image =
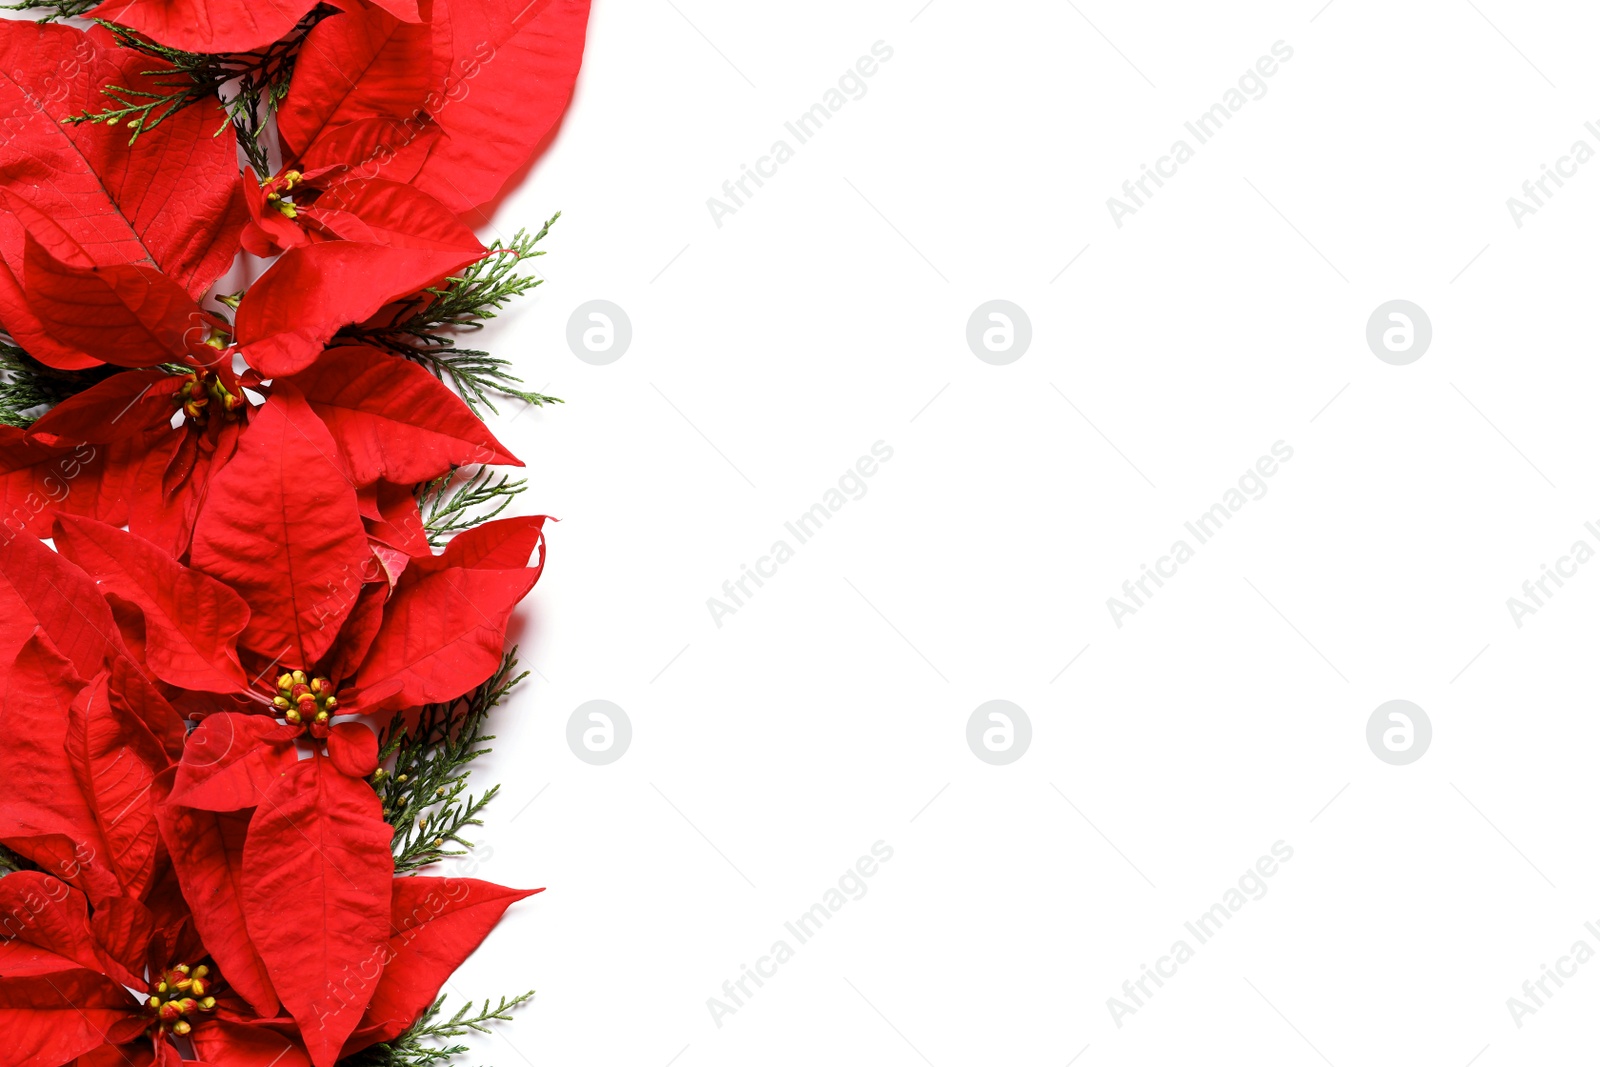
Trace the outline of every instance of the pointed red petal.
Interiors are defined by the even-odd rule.
[[[381,803],[366,782],[342,776],[323,758],[301,761],[264,800],[251,825],[244,856],[244,903],[248,927],[286,1007],[298,1023],[316,1067],[331,1067],[373,995],[376,975],[382,967],[388,929],[387,903],[394,869],[390,851],[391,828],[383,821]]]
[[[337,682],[352,678],[364,659],[382,623],[383,609],[392,589],[387,582],[372,582],[364,585],[356,605],[341,631],[338,640],[330,651],[321,668],[321,673]]]
[[[156,931],[156,917],[149,907],[136,898],[124,896],[105,902],[95,909],[90,921],[105,973],[125,986],[136,988],[144,988],[150,945]]]
[[[111,662],[108,689],[110,699],[115,707],[142,723],[166,754],[170,762],[175,763],[182,758],[187,731],[181,716],[159,691],[147,680],[130,659],[116,656]]]
[[[364,7],[347,13],[330,16],[317,25],[307,37],[278,120],[286,156],[303,156],[318,139],[342,126],[377,119],[404,119],[419,113],[428,90],[427,80],[431,56],[431,39],[427,25],[407,25],[381,9]],[[401,123],[388,121],[390,139],[406,136]]]
[[[367,485],[381,479],[404,485],[431,480],[455,467],[471,464],[522,465],[455,394],[422,367],[368,346],[354,345],[328,349],[311,368],[290,379],[305,395],[313,410],[320,416],[344,454],[358,485]]]
[[[93,520],[64,516],[57,520],[57,549],[96,579],[103,591],[136,605],[144,614],[147,664],[161,680],[185,689],[229,694],[245,687],[246,679],[235,647],[251,615],[244,601],[230,588],[200,572],[186,568],[144,539]]]
[[[537,576],[532,570],[486,570],[451,567],[399,587],[389,602],[382,628],[356,678],[356,688],[376,690],[385,683],[399,683],[400,691],[389,706],[411,706],[458,697],[490,677],[501,662],[507,619],[518,602],[532,588]]]
[[[386,304],[420,290],[482,257],[478,251],[395,248],[340,240],[323,242],[289,250],[252,286],[240,306],[234,327],[246,361],[268,379],[294,374],[310,365],[339,327],[367,320]]]
[[[509,889],[473,879],[412,876],[394,879],[388,962],[358,1034],[371,1043],[388,1041],[404,1031],[436,998],[445,980],[467,959],[491,931],[511,904],[541,891]]]
[[[311,1060],[300,1042],[268,1028],[243,1024],[214,1018],[195,1028],[191,1036],[197,1054],[212,1067],[311,1067]]]
[[[26,977],[53,974],[69,970],[78,969],[82,966],[76,961],[63,957],[20,940],[0,940],[0,977]]]
[[[386,11],[401,21],[414,23],[422,20],[418,0],[372,0],[372,3]]]
[[[147,1044],[136,1045],[130,1048],[122,1044],[114,1044],[108,1043],[95,1050],[80,1056],[74,1063],[74,1067],[151,1067],[155,1062],[154,1049]]]
[[[98,443],[138,436],[167,426],[178,407],[176,395],[186,379],[159,369],[142,369],[122,372],[64,400],[48,411],[29,428],[30,437],[47,433],[63,438]]]
[[[108,849],[95,827],[92,813],[81,795],[65,747],[70,704],[84,683],[41,633],[29,639],[8,670],[0,670],[0,707],[4,707],[8,724],[6,743],[0,746],[0,781],[7,783],[8,799],[0,808],[0,841],[48,872],[83,889],[96,904],[123,892],[105,857]]]
[[[0,1034],[4,1034],[6,1067],[57,1067],[106,1044],[122,1040],[136,1009],[128,992],[111,979],[87,970],[50,975],[48,982],[37,978],[0,978]]]
[[[17,534],[47,538],[56,511],[102,515],[107,511],[101,490],[110,457],[108,446],[59,442],[49,438],[33,438],[21,429],[0,425],[0,511],[5,516],[0,522],[0,540]]]
[[[248,934],[241,896],[243,880],[243,852],[250,813],[217,813],[192,809],[170,802],[158,808],[158,820],[185,898],[192,902],[193,923],[231,989],[240,994],[261,1017],[275,1017],[280,1006],[264,964]]]
[[[65,124],[66,117],[105,108],[104,85],[116,85],[135,91],[165,92],[146,55],[117,45],[109,31],[97,26],[85,32],[63,25],[7,20],[0,27],[0,108],[8,117],[7,136],[0,143],[0,195],[27,206],[33,220],[44,219],[58,241],[76,247],[94,264],[151,262],[197,298],[231,265],[245,214],[237,192],[240,178],[235,146],[226,137],[213,136],[226,120],[218,100],[198,101],[174,113],[130,143],[126,128],[93,123]],[[37,357],[26,323],[13,321],[21,293],[13,287],[23,274],[21,226],[8,228],[0,244],[3,260],[0,314],[19,342]]]
[[[305,168],[340,167],[342,173],[406,182],[414,179],[441,136],[441,129],[427,116],[414,107],[402,121],[386,116],[361,119],[324,129],[302,157]]]
[[[167,765],[166,753],[142,723],[118,709],[109,698],[108,673],[103,672],[78,693],[70,709],[64,748],[80,789],[108,850],[106,860],[114,869],[128,896],[141,897],[155,874],[157,832],[154,809],[163,796],[154,779]]]
[[[26,238],[25,285],[29,307],[47,332],[58,341],[109,363],[127,367],[146,367],[183,360],[191,345],[203,342],[210,324],[186,290],[151,266],[136,263],[86,267],[72,266],[54,257],[31,234]]]
[[[531,567],[537,577],[542,570],[543,554],[536,563],[529,563],[544,542],[543,527],[549,516],[528,516],[489,521],[459,534],[450,541],[441,555],[422,558],[414,562],[413,572],[419,575],[454,567],[481,569],[511,569]]]
[[[302,211],[302,215],[342,239],[376,243],[397,247],[449,249],[481,253],[485,249],[470,228],[434,197],[410,184],[379,178],[353,178],[336,185],[320,195],[312,206]]]
[[[21,871],[0,879],[0,915],[5,917],[0,936],[31,946],[71,962],[70,966],[98,971],[103,967],[89,919],[89,909],[85,897],[66,883],[42,872]],[[7,968],[4,974],[17,977],[18,971]]]
[[[280,724],[269,716],[227,712],[208,715],[188,737],[171,795],[172,802],[199,809],[215,811],[234,811],[254,807],[298,761],[292,742],[302,728]]]
[[[369,521],[368,530],[372,538],[415,557],[429,556],[431,552],[415,495],[411,486],[379,481],[376,495],[381,521]]]
[[[118,638],[112,614],[93,581],[83,570],[29,535],[17,535],[0,545],[0,655],[13,656],[37,625],[47,634],[55,648],[68,658],[82,679],[97,675],[106,656],[117,653]]]
[[[507,180],[527,162],[556,127],[570,99],[582,59],[590,0],[536,0],[523,6],[484,0],[435,0],[432,21],[434,40],[432,93],[423,106],[444,130],[414,183],[430,190],[451,210],[462,214],[493,199]]]
[[[195,527],[191,558],[194,567],[228,584],[246,600],[252,615],[239,643],[288,667],[308,669],[328,650],[354,604],[370,554],[352,486],[337,463],[337,448],[321,421],[293,388],[279,383],[268,403],[257,411],[232,460],[214,477]]]

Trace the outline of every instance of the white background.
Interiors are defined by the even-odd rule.
[[[504,236],[563,211],[538,266],[549,282],[484,338],[564,407],[504,411],[494,428],[529,464],[523,512],[554,514],[547,571],[519,618],[533,678],[500,717],[485,878],[550,889],[518,907],[450,987],[469,997],[537,987],[536,1003],[477,1049],[495,1064],[1167,1064],[1550,1064],[1592,1058],[1600,963],[1586,965],[1518,1028],[1505,1002],[1600,922],[1594,664],[1600,563],[1588,565],[1517,628],[1505,603],[1600,520],[1594,321],[1600,160],[1588,165],[1518,229],[1505,203],[1600,120],[1599,15],[1586,5],[1475,0],[1188,4],[599,0],[577,96],[556,143],[481,231]],[[1294,458],[1121,629],[1105,605],[1280,440]],[[705,602],[757,558],[880,439],[894,459],[720,629]],[[745,206],[716,226],[705,202],[758,157],[879,40],[894,56]],[[1032,319],[1032,347],[1009,367],[980,363],[964,340],[968,315],[994,297],[1017,302]],[[1435,337],[1421,360],[1398,368],[1375,359],[1363,335],[1374,308],[1399,297],[1427,310]],[[617,302],[632,319],[633,345],[615,364],[591,367],[566,348],[567,317],[591,298]],[[1009,767],[980,763],[964,736],[973,709],[996,697],[1017,702],[1032,719],[1032,747]],[[1367,717],[1396,697],[1425,708],[1435,736],[1421,761],[1390,767],[1367,749]],[[567,748],[567,718],[591,698],[625,708],[634,740],[617,763],[590,767]],[[894,856],[808,945],[784,931],[879,840]],[[1281,39],[1294,55],[1207,145],[1184,130]],[[1280,840],[1294,855],[1208,945],[1184,931]],[[1105,201],[1182,136],[1197,153],[1137,214],[1114,226]],[[1118,1028],[1106,1004],[1181,937],[1197,955]],[[718,1027],[706,1003],[782,938],[796,955]]]

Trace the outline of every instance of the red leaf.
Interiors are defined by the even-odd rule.
[[[327,740],[328,755],[336,768],[343,774],[351,778],[362,779],[373,773],[378,765],[378,747],[376,735],[371,728],[361,722],[351,721],[335,724],[331,727]]]
[[[233,811],[255,807],[286,773],[292,770],[298,758],[292,743],[302,728],[278,723],[268,715],[224,712],[208,715],[188,737],[171,795],[171,802],[202,810]]]
[[[430,556],[431,552],[415,495],[411,486],[379,481],[376,487],[376,501],[382,521],[369,521],[368,530],[372,538],[415,557]]]
[[[394,869],[390,851],[391,828],[383,821],[380,801],[367,783],[340,775],[326,759],[302,760],[264,799],[250,827],[244,854],[244,904],[248,927],[285,1006],[298,1023],[316,1067],[331,1067],[374,993],[374,978],[382,967],[388,932],[387,903]]]
[[[441,555],[424,557],[413,562],[412,574],[421,575],[453,567],[480,569],[512,569],[530,567],[530,560],[544,542],[543,527],[549,516],[531,516],[493,520],[461,532],[450,541]],[[532,568],[536,579],[542,570],[543,554]]]
[[[409,706],[456,698],[490,677],[501,662],[507,618],[518,602],[532,587],[537,575],[531,570],[488,570],[449,568],[400,586],[390,600],[382,627],[355,679],[357,689],[375,689],[387,682],[398,682],[400,689],[391,706]]]
[[[55,647],[71,661],[80,678],[89,678],[100,672],[104,659],[117,651],[116,629],[110,611],[92,579],[78,567],[30,535],[13,536],[0,547],[0,655],[10,657],[24,644],[36,625],[46,633]]]
[[[422,367],[368,346],[354,345],[329,349],[307,370],[290,379],[304,394],[338,444],[358,485],[367,485],[381,479],[404,485],[430,480],[466,464],[520,464],[460,399]]]
[[[0,940],[0,977],[26,977],[59,973],[68,970],[79,969],[80,965],[74,961],[39,948],[20,940]]]
[[[0,317],[13,337],[37,358],[61,367],[92,365],[93,360],[49,339],[27,308],[19,285],[23,274],[23,226],[16,216],[27,214],[29,230],[38,225],[51,232],[52,249],[74,247],[87,257],[86,264],[153,263],[197,298],[231,264],[245,217],[237,192],[239,173],[235,147],[224,137],[211,136],[225,121],[218,101],[203,101],[180,110],[129,144],[126,128],[62,122],[68,116],[105,107],[101,87],[112,83],[137,91],[160,91],[147,56],[116,46],[109,32],[97,26],[87,33],[65,26],[6,19],[0,26],[0,113],[7,115],[7,135],[0,143],[0,196],[13,213],[0,228]]]
[[[210,322],[185,290],[150,265],[138,264],[80,267],[61,262],[30,234],[25,239],[25,284],[29,308],[47,333],[61,343],[103,361],[126,367],[150,367],[166,362],[181,361],[207,338]]]
[[[245,602],[230,588],[200,572],[186,568],[144,539],[93,520],[64,516],[58,519],[56,541],[60,552],[97,579],[102,590],[137,606],[144,613],[147,665],[159,679],[185,689],[229,694],[245,687],[245,678],[236,649],[236,640],[251,616]]]
[[[288,667],[310,669],[328,649],[354,604],[370,554],[352,486],[336,462],[337,447],[321,421],[294,388],[279,383],[243,435],[233,459],[215,475],[195,527],[191,565],[231,586],[249,604],[251,615],[240,644]]]
[[[59,514],[84,515],[115,526],[125,525],[129,518],[129,500],[149,436],[142,439],[117,440],[102,444],[81,444],[66,461],[66,470],[78,472],[67,485],[67,496],[56,506]]]
[[[414,109],[401,121],[386,116],[362,119],[326,129],[304,154],[302,164],[305,168],[338,168],[338,172],[363,177],[381,177],[396,181],[410,181],[416,176],[441,136],[441,128],[418,109]]]
[[[49,982],[34,978],[0,978],[0,1034],[4,1034],[6,1067],[58,1067],[103,1045],[129,1040],[140,1032],[143,1022],[128,992],[112,980],[92,971],[80,970],[51,975]]]
[[[122,894],[122,889],[106,859],[108,849],[95,826],[93,814],[81,794],[65,749],[70,703],[84,683],[41,634],[27,642],[8,670],[0,671],[0,706],[5,708],[7,727],[5,744],[0,746],[0,777],[8,791],[7,802],[0,806],[0,841],[48,872],[82,889],[95,904]]]
[[[187,730],[181,717],[174,708],[127,657],[114,657],[111,662],[108,689],[109,697],[115,707],[142,723],[174,764],[182,758]]]
[[[130,1048],[120,1044],[107,1044],[81,1056],[74,1063],[73,1067],[151,1067],[156,1064],[155,1049],[147,1044],[136,1045]]]
[[[337,238],[401,247],[469,251],[481,254],[485,249],[470,228],[434,197],[409,184],[378,178],[355,178],[343,182],[322,193],[311,207],[301,210],[301,216],[331,232]]]
[[[21,534],[47,538],[55,514],[62,510],[113,518],[116,509],[103,499],[102,484],[108,472],[109,449],[101,445],[60,443],[48,438],[33,438],[21,429],[0,424],[0,540]]]
[[[129,519],[129,530],[179,559],[189,551],[193,527],[213,474],[230,460],[246,426],[231,421],[216,430],[198,431],[192,426],[173,431],[146,447],[150,449],[136,473]]]
[[[158,835],[153,808],[163,798],[156,786],[156,775],[167,766],[166,754],[142,723],[120,711],[109,698],[108,674],[104,672],[78,693],[71,706],[65,740],[65,752],[101,837],[108,846],[107,862],[114,868],[127,896],[142,897],[154,875]]]
[[[255,282],[240,305],[235,322],[236,337],[249,364],[269,379],[297,373],[311,364],[338,328],[368,319],[388,303],[422,289],[482,257],[478,251],[396,248],[346,241],[329,241],[289,250]]]
[[[444,130],[413,183],[430,191],[451,210],[462,214],[493,199],[507,180],[528,161],[557,125],[570,99],[582,59],[590,0],[536,0],[523,6],[486,0],[435,0],[432,17],[434,43],[430,92],[421,106]]]
[[[466,960],[491,931],[511,904],[543,890],[511,890],[473,879],[412,876],[394,879],[390,921],[389,960],[357,1035],[368,1043],[387,1042],[405,1030],[436,998],[445,980]]]
[[[242,898],[244,843],[251,813],[223,813],[195,810],[170,801],[157,809],[158,821],[185,898],[192,902],[193,923],[231,989],[238,993],[262,1017],[275,1017],[280,1007],[265,965],[248,934]]]
[[[149,907],[134,897],[124,896],[103,903],[95,909],[90,922],[104,972],[125,986],[144,989],[150,946],[156,931],[156,917]]]
[[[122,372],[64,400],[48,411],[29,428],[29,435],[49,434],[78,441],[100,443],[140,436],[154,429],[169,429],[170,420],[178,409],[177,393],[187,379],[159,369],[141,369]]]
[[[382,623],[383,609],[391,590],[388,582],[373,582],[364,584],[356,605],[341,631],[338,639],[324,661],[321,672],[336,684],[353,676],[366,655]]]
[[[0,936],[11,942],[28,945],[54,957],[68,969],[81,968],[98,971],[104,967],[90,923],[88,904],[83,895],[61,880],[41,872],[20,871],[0,880]],[[6,959],[3,972],[6,977],[15,977],[25,973],[52,973],[63,968],[44,956],[37,957],[38,969],[30,969],[19,954]]]
[[[366,7],[325,18],[308,34],[285,101],[277,116],[286,157],[303,157],[316,141],[341,127],[373,120],[405,120],[420,108],[425,95],[432,50],[428,26],[403,23],[384,10]],[[391,140],[405,136],[401,121],[385,121]],[[355,158],[341,158],[339,162],[354,163]]]
[[[371,0],[372,3],[404,22],[414,23],[422,20],[418,0]]]
[[[185,51],[205,53],[246,52],[268,46],[287,36],[304,15],[316,6],[316,0],[276,0],[263,4],[226,0],[108,0],[88,13],[88,17],[104,19],[135,29],[161,44]]]
[[[211,1067],[311,1067],[311,1060],[300,1042],[268,1028],[237,1023],[221,1019],[210,1019],[196,1027],[191,1036],[197,1054]]]

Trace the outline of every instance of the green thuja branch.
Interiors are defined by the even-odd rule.
[[[443,545],[451,536],[497,517],[526,487],[526,479],[512,480],[510,474],[500,474],[497,480],[490,468],[481,466],[478,472],[455,484],[456,471],[419,486],[417,494],[419,507],[430,544],[436,547]]]
[[[250,164],[264,177],[268,174],[267,154],[262,138],[267,120],[287,93],[300,46],[307,32],[332,10],[318,6],[281,40],[253,52],[208,54],[189,52],[158,44],[132,30],[103,20],[95,20],[112,32],[118,45],[148,57],[158,65],[142,73],[154,80],[144,89],[110,84],[101,90],[112,104],[98,111],[85,110],[66,121],[124,127],[130,130],[129,143],[184,108],[203,100],[219,97],[230,84],[234,89],[222,99],[224,108]],[[78,0],[51,0],[64,9]]]
[[[439,287],[429,288],[403,304],[391,324],[382,326],[352,326],[340,331],[340,337],[366,342],[418,363],[442,380],[448,380],[474,412],[481,416],[483,407],[498,413],[490,394],[515,397],[535,406],[562,402],[557,398],[519,388],[523,380],[510,373],[511,362],[484,351],[455,348],[455,334],[482,329],[511,300],[543,284],[541,277],[517,272],[524,261],[546,254],[536,247],[560,216],[558,212],[532,237],[520,229],[509,244],[493,243],[490,255],[449,278]]]
[[[64,371],[49,367],[28,356],[24,349],[0,338],[0,424],[21,428],[29,427],[44,410],[104,379],[114,367],[87,371]]]
[[[472,692],[454,701],[424,705],[412,726],[404,712],[397,714],[379,738],[382,767],[371,780],[382,802],[385,820],[394,828],[393,846],[396,874],[404,874],[450,857],[465,855],[473,843],[461,836],[469,826],[481,826],[480,814],[498,792],[498,784],[476,797],[466,792],[471,763],[488,752],[493,736],[484,733],[487,715],[527,673],[515,674],[515,650],[505,656],[497,673]]]
[[[340,1067],[431,1067],[469,1050],[462,1044],[441,1045],[433,1044],[441,1039],[462,1037],[472,1033],[489,1034],[491,1023],[511,1021],[511,1012],[529,1001],[535,993],[531,992],[512,998],[501,998],[493,1009],[487,1000],[477,1014],[472,1014],[473,1005],[470,1001],[447,1020],[437,1021],[445,999],[441,998],[432,1005],[404,1032],[394,1040],[374,1046],[342,1061]]]
[[[22,2],[0,5],[0,10],[28,11],[43,12],[35,21],[47,23],[67,18],[79,17],[99,4],[99,0],[23,0]]]

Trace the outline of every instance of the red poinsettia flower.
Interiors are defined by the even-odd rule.
[[[346,1056],[399,1035],[435,1000],[446,978],[477,948],[511,904],[539,892],[508,889],[473,879],[424,877],[394,878],[374,917],[386,936],[372,956],[347,959],[336,983],[317,990],[324,1013],[307,1026],[271,1009],[264,1015],[241,995],[197,932],[199,916],[228,903],[226,892],[174,882],[169,876],[151,890],[149,905],[128,897],[117,907],[91,908],[82,893],[44,872],[22,871],[0,879],[0,1025],[6,1039],[0,1058],[8,1067],[58,1067],[76,1060],[78,1067],[179,1067],[187,1061],[177,1043],[186,1041],[210,1067],[263,1067],[274,1062],[290,1067],[328,1067],[331,1055]],[[207,847],[206,827],[179,818],[165,823],[184,849]],[[324,1023],[360,1000],[355,1031],[331,1044]],[[183,893],[201,905],[191,916]]]
[[[182,754],[184,729],[177,713],[141,671],[119,635],[115,611],[85,574],[31,537],[18,536],[0,552],[0,661],[10,665],[0,676],[7,716],[6,744],[0,747],[0,773],[12,786],[0,810],[0,843],[83,891],[98,907],[142,895],[157,877],[159,854],[154,811],[171,787],[170,767]]]
[[[123,128],[64,122],[69,116],[102,106],[101,87],[116,83],[136,92],[160,92],[159,77],[147,74],[149,59],[115,45],[111,34],[98,25],[86,33],[70,27],[0,19],[0,66],[9,73],[0,82],[0,107],[8,117],[6,135],[0,139],[0,305],[0,325],[36,359],[66,370],[91,366],[104,359],[46,330],[25,295],[28,234],[57,260],[82,268],[138,265],[163,272],[169,284],[192,304],[232,263],[247,214],[240,193],[236,150],[229,140],[213,136],[226,119],[218,102],[197,103],[176,113],[129,144]]]
[[[500,663],[506,617],[540,572],[524,565],[541,540],[542,520],[506,519],[459,535],[443,554],[416,561],[396,581],[302,586],[275,564],[297,562],[314,582],[318,554],[339,558],[337,505],[315,492],[316,471],[307,460],[308,512],[329,522],[298,522],[295,537],[259,521],[250,530],[228,520],[244,496],[234,487],[207,500],[220,508],[216,544],[253,542],[233,559],[257,561],[275,581],[253,574],[236,592],[217,578],[184,567],[137,536],[84,518],[58,518],[56,554],[27,536],[0,547],[0,641],[20,649],[4,677],[6,707],[26,720],[0,754],[0,770],[20,784],[19,799],[0,805],[0,842],[63,876],[104,908],[145,891],[155,876],[159,836],[188,898],[199,902],[194,924],[232,987],[265,1020],[283,1005],[317,1067],[327,1067],[377,1003],[388,1026],[380,982],[349,987],[351,961],[383,959],[394,936],[385,915],[392,888],[391,832],[367,776],[377,767],[376,739],[369,727],[335,715],[453,698],[484,681]],[[292,668],[258,687],[245,674],[281,636],[291,642],[275,657]],[[272,490],[247,441],[222,475]],[[177,713],[162,692],[203,720],[183,745],[175,780],[167,772],[181,736]],[[366,544],[350,491],[353,526],[343,526],[351,546]],[[353,681],[348,698],[318,668]],[[237,646],[258,625],[268,644]],[[204,514],[195,552],[213,543]],[[273,467],[296,470],[280,442]]]
[[[327,17],[310,32],[278,120],[286,157],[297,161],[303,171],[336,166],[351,179],[380,177],[418,186],[457,214],[489,203],[550,137],[570,100],[581,60],[590,0],[539,0],[521,7],[482,0],[433,0],[429,22],[409,25],[389,11],[366,7]]]
[[[240,1012],[227,1005],[191,1035],[197,1056],[211,1067],[327,1067],[335,1061],[400,1036],[437,998],[446,978],[479,946],[510,905],[543,890],[514,890],[468,878],[412,876],[393,879],[384,920],[387,935],[375,952],[343,959],[331,983],[311,991],[319,1013],[309,1022],[298,1017]],[[345,1037],[337,1037],[353,1009],[356,1027]]]
[[[366,776],[377,767],[376,739],[368,726],[334,717],[453,699],[490,677],[501,661],[507,617],[541,573],[526,563],[542,542],[542,519],[504,519],[461,534],[443,554],[410,561],[393,581],[374,561],[352,486],[341,477],[331,436],[292,389],[263,406],[200,511],[190,569],[134,534],[81,517],[58,517],[55,554],[27,536],[0,547],[1,640],[23,648],[6,680],[14,708],[53,699],[35,725],[45,730],[84,673],[99,679],[70,705],[110,709],[113,682],[155,703],[170,730],[172,705],[204,718],[186,742],[161,818],[162,836],[189,897],[208,901],[195,922],[234,988],[265,1017],[281,1003],[300,1026],[319,1067],[356,1031],[370,998],[355,995],[330,1008],[327,993],[350,961],[372,958],[388,941],[384,912],[392,875],[391,831]],[[41,787],[38,813],[19,805],[0,805],[0,841],[39,862],[68,863],[83,852],[112,858],[114,870],[73,871],[93,898],[111,896],[149,865],[151,808],[165,792],[142,791],[140,820],[91,834],[95,820],[55,804],[62,760],[42,757],[57,735],[45,734],[5,768]],[[136,662],[171,696],[171,704],[132,671],[114,672]],[[105,787],[139,785],[116,774]],[[285,922],[285,901],[295,901],[294,922]]]
[[[136,902],[121,911],[90,910],[85,897],[62,881],[41,872],[23,871],[0,878],[0,907],[9,919],[0,935],[0,1028],[6,1039],[0,1057],[9,1067],[56,1067],[76,1061],[79,1067],[112,1067],[116,1065],[179,1067],[185,1061],[172,1040],[203,1032],[218,1010],[221,989],[210,967],[198,961],[203,952],[191,929],[174,885],[167,890],[173,907],[159,913]],[[174,961],[177,956],[195,960],[194,964]]]
[[[185,554],[214,472],[231,460],[259,410],[249,401],[246,387],[281,399],[273,411],[292,405],[295,418],[305,420],[304,404],[332,439],[337,477],[355,487],[359,513],[374,526],[402,524],[409,532],[398,542],[394,531],[381,539],[389,548],[427,554],[409,487],[469,464],[522,465],[456,395],[421,367],[365,345],[347,345],[328,350],[310,368],[264,387],[256,375],[234,376],[226,366],[180,374],[157,368],[124,371],[62,402],[39,419],[25,436],[17,470],[0,478],[22,516],[13,526],[46,536],[53,509],[122,524],[179,559]]]
[[[30,437],[26,431],[0,424],[0,541],[21,534],[47,536],[56,512],[87,515],[118,526],[129,522],[129,486],[143,461],[147,450],[138,442],[120,441],[105,445],[58,441],[45,437]]]

